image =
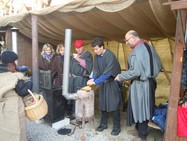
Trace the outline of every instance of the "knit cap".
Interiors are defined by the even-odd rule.
[[[11,63],[17,60],[18,58],[17,54],[14,52],[10,50],[7,50],[3,52],[1,56],[2,63],[5,64]]]

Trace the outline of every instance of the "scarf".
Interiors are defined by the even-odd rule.
[[[49,60],[53,57],[53,53],[52,52],[49,54],[44,53],[43,58],[44,58],[49,61],[51,61]]]
[[[64,55],[58,54],[58,56],[63,62],[64,60]]]

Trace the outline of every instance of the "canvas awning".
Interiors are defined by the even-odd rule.
[[[113,40],[121,42],[124,37],[124,35],[128,30],[133,29],[140,33],[141,37],[147,39],[154,38],[158,38],[175,37],[175,32],[176,22],[175,13],[171,11],[169,6],[164,6],[163,3],[168,1],[166,0],[125,0],[73,0],[65,1],[64,1],[55,5],[51,3],[53,6],[45,8],[39,11],[31,11],[23,13],[18,15],[10,16],[5,16],[0,18],[0,26],[6,26],[8,25],[17,27],[21,33],[25,35],[30,38],[32,37],[31,30],[32,30],[31,23],[31,14],[34,14],[38,16],[38,35],[39,41],[44,43],[47,42],[51,43],[56,44],[64,40],[64,33],[65,29],[69,28],[73,30],[72,37],[74,39],[79,39],[90,40],[97,36],[101,37],[106,40]]]

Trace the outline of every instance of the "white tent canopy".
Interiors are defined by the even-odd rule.
[[[68,28],[72,29],[73,33],[72,35],[73,39],[79,39],[90,40],[97,36],[101,37],[106,40],[113,40],[121,42],[124,37],[124,35],[128,30],[133,29],[139,32],[142,37],[146,39],[155,38],[159,38],[174,37],[175,33],[175,29],[176,21],[175,14],[171,11],[169,6],[165,6],[162,4],[168,0],[68,0],[64,0],[60,3],[56,3],[56,6],[54,0],[51,2],[51,6],[38,11],[30,11],[20,14],[9,16],[5,16],[0,18],[0,27],[9,25],[17,27],[21,33],[30,38],[32,37],[31,34],[32,27],[31,26],[31,14],[34,14],[38,16],[38,32],[39,41],[44,43],[47,42],[51,43],[56,44],[60,42],[64,39],[64,31]]]

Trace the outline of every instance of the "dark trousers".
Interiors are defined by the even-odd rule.
[[[113,128],[120,128],[120,121],[121,117],[120,119],[120,113],[119,109],[117,110],[112,112],[113,122]],[[102,110],[101,124],[102,125],[107,126],[108,124],[108,122],[109,112],[103,111]]]
[[[148,122],[150,121],[147,120],[145,121],[144,121],[141,123],[136,123],[135,129],[136,128],[138,132],[138,137],[142,139],[146,139],[146,138],[148,134]]]

